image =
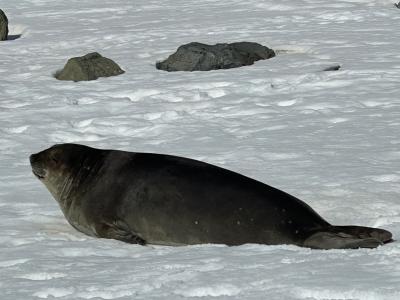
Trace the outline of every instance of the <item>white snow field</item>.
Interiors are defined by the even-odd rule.
[[[236,171],[281,189],[305,201],[331,223],[382,227],[391,231],[395,239],[400,237],[400,24],[400,10],[393,6],[394,0],[217,0],[131,0],[0,0],[0,7],[8,15],[11,39],[0,44],[0,300],[52,299],[316,299],[354,299],[369,300],[400,299],[400,243],[396,242],[370,250],[314,250],[287,245],[271,246],[250,244],[234,247],[207,245],[175,247],[129,245],[118,241],[92,238],[78,232],[67,223],[56,202],[44,186],[32,174],[28,159],[29,155],[61,142],[75,142],[95,147],[172,154],[198,159]],[[166,72],[155,69],[156,61],[164,59],[180,45],[194,41],[208,43],[246,41],[257,42],[277,50],[277,57],[243,68],[205,72]],[[126,71],[124,75],[87,82],[58,81],[51,76],[65,64],[68,58],[83,55],[94,51],[112,59]],[[343,66],[339,71],[325,72],[320,71],[335,64]]]

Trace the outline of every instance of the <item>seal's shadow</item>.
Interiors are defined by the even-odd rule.
[[[25,25],[19,24],[15,24],[13,25],[9,25],[9,29],[8,36],[6,41],[11,41],[16,40],[22,37],[22,36],[26,36],[28,34],[29,30]]]
[[[13,40],[19,39],[22,35],[23,34],[21,34],[16,34],[12,35],[8,35],[7,40],[10,40],[8,41]]]

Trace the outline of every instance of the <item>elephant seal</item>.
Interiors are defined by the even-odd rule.
[[[185,245],[207,243],[238,245],[246,243],[255,243],[272,245],[289,244],[318,249],[347,248],[373,248],[391,241],[392,234],[386,230],[359,226],[333,226],[326,221],[304,202],[284,192],[260,182],[231,171],[206,163],[186,158],[168,155],[148,153],[137,153],[113,150],[103,150],[76,144],[58,144],[46,150],[30,156],[32,171],[44,184],[59,204],[68,222],[76,229],[88,235],[103,238],[117,239],[128,243],[170,245]]]

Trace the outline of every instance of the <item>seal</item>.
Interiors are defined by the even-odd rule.
[[[290,244],[317,249],[348,248],[373,248],[391,241],[393,234],[383,229],[355,226],[333,226],[325,220],[308,205],[295,197],[275,188],[237,173],[206,163],[186,158],[162,154],[129,152],[114,150],[104,150],[76,144],[57,144],[50,148],[29,157],[33,173],[47,188],[59,204],[63,213],[70,224],[78,230],[88,235],[103,238],[115,239],[134,244],[184,245],[207,243],[234,245],[253,243],[273,245],[282,244]]]

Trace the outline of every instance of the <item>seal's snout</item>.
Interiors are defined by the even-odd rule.
[[[40,157],[39,153],[35,154],[33,154],[29,156],[30,163],[32,167],[37,166],[39,165],[41,160]]]
[[[30,155],[29,159],[30,161],[31,166],[35,161],[36,160],[36,156],[37,155],[34,154]]]
[[[46,172],[41,166],[38,154],[31,154],[29,158],[32,169],[33,174],[40,179],[44,179],[46,174]]]

